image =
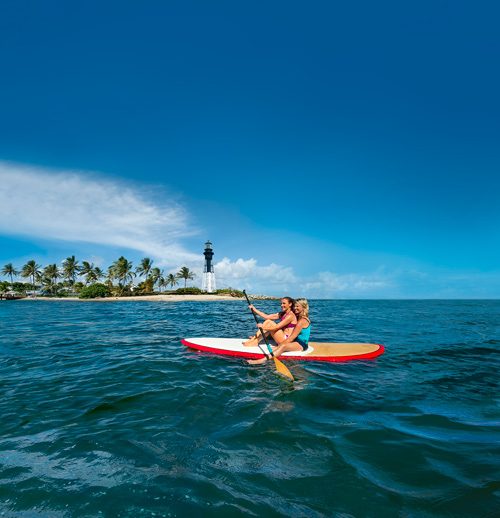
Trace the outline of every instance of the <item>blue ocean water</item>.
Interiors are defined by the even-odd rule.
[[[297,382],[290,384],[275,374],[273,363],[251,368],[241,360],[192,351],[179,344],[182,336],[245,337],[253,331],[253,320],[243,302],[94,302],[0,301],[0,515],[25,517],[122,516],[196,516],[487,517],[500,516],[500,301],[320,301],[310,301],[314,341],[362,341],[384,343],[387,352],[375,360],[344,363],[288,362]],[[264,312],[277,309],[275,300],[256,303]]]

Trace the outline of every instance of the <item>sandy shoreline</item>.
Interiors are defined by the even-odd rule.
[[[172,302],[187,301],[227,301],[225,300],[240,301],[244,299],[229,296],[217,295],[183,295],[163,294],[161,295],[135,296],[123,297],[112,297],[89,299],[80,299],[76,297],[63,297],[59,298],[49,297],[24,298],[18,300],[33,301],[66,301],[91,302],[142,301],[168,301]]]

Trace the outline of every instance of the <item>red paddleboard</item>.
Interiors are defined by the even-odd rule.
[[[279,360],[304,360],[334,362],[341,362],[355,360],[364,360],[376,358],[384,353],[384,346],[379,344],[363,343],[325,343],[309,342],[309,348],[305,351],[298,351],[286,352],[279,356]],[[217,354],[252,359],[258,359],[264,357],[261,349],[257,346],[243,346],[244,338],[214,338],[198,337],[196,338],[187,338],[180,340],[184,345],[190,348],[201,351]],[[261,343],[261,347],[266,351],[266,345]]]

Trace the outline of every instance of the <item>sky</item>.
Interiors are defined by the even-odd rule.
[[[45,266],[73,255],[106,268],[122,254],[135,264],[148,256],[168,274],[186,265],[198,274],[192,284],[201,285],[204,241],[213,241],[217,287],[245,288],[251,293],[331,298],[500,298],[500,36],[497,25],[500,9],[498,2],[430,1],[203,2],[199,1],[87,2],[4,0],[0,12],[0,267],[10,262],[19,268],[30,258]]]

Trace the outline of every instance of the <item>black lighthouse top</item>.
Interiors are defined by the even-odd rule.
[[[208,240],[205,244],[204,257],[205,255],[205,271],[208,272],[212,272],[213,270],[212,264],[212,260],[214,253],[212,247],[212,243]]]

